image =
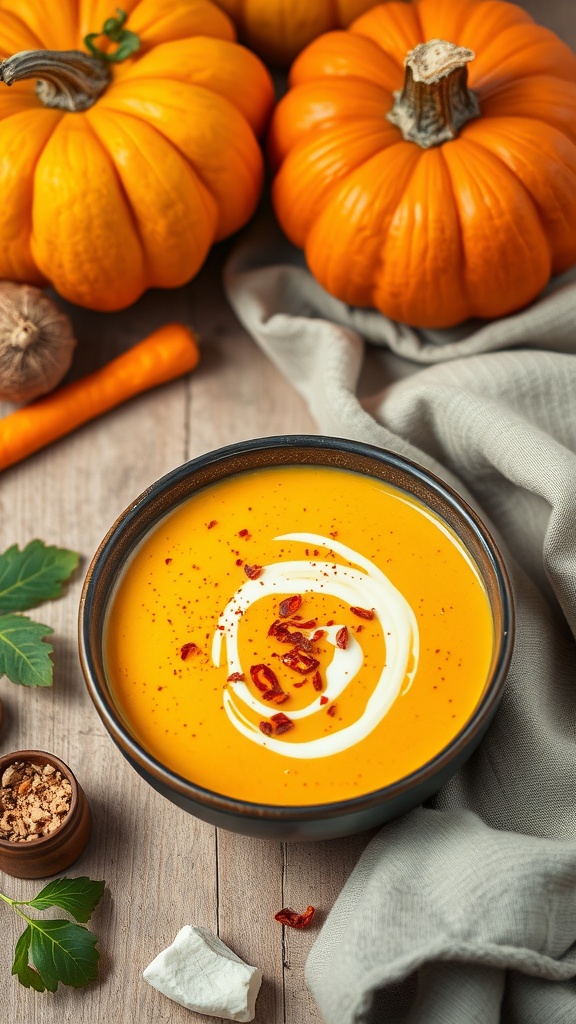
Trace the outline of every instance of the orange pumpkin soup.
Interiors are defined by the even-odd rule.
[[[158,761],[192,782],[225,795],[259,803],[298,805],[337,801],[367,793],[402,778],[430,760],[451,741],[469,719],[484,692],[493,653],[494,631],[487,595],[477,569],[453,531],[409,495],[373,478],[342,469],[292,466],[249,471],[203,488],[160,521],[133,552],[115,587],[106,617],[104,640],[106,673],[118,708],[131,733]]]

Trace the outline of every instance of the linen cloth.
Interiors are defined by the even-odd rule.
[[[230,256],[225,271],[226,292],[239,320],[307,402],[321,433],[365,441],[391,449],[426,466],[458,490],[484,518],[500,546],[510,573],[516,608],[516,644],[504,696],[491,727],[474,756],[430,803],[383,827],[368,846],[326,920],[307,960],[306,980],[328,1024],[576,1024],[576,270],[556,279],[528,309],[494,322],[473,322],[451,331],[412,330],[371,311],[352,309],[327,294],[311,277],[300,254],[285,241],[266,215]]]

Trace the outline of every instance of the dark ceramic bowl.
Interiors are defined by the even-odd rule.
[[[491,535],[475,513],[455,492],[423,468],[388,451],[357,442],[319,436],[289,435],[242,442],[208,453],[168,473],[133,502],[112,527],[96,553],[87,574],[80,604],[79,639],[81,663],[89,693],[110,735],[132,766],[152,787],[179,806],[206,822],[249,836],[295,841],[329,839],[366,830],[403,814],[433,795],[464,763],[482,739],[500,700],[513,647],[513,603],[505,567]],[[494,624],[494,652],[486,689],[473,715],[449,745],[421,768],[395,783],[362,796],[331,803],[301,807],[264,805],[235,799],[204,789],[174,773],[148,753],[129,731],[112,698],[103,663],[103,624],[111,591],[131,552],[158,521],[198,490],[232,475],[261,468],[293,465],[326,466],[350,470],[380,479],[415,497],[450,526],[463,543],[478,568],[489,598]]]
[[[58,756],[39,750],[20,750],[0,756],[0,780],[8,767],[16,763],[30,763],[43,768],[48,765],[56,769],[70,784],[70,807],[60,826],[51,833],[26,841],[15,842],[0,838],[0,870],[15,877],[30,879],[47,877],[61,872],[77,860],[87,845],[91,832],[92,818],[86,795],[69,767]]]

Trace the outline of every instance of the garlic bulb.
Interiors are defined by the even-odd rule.
[[[0,281],[0,398],[16,403],[25,403],[52,390],[62,379],[70,367],[76,342],[69,319],[57,306],[54,301],[39,288],[9,281]]]

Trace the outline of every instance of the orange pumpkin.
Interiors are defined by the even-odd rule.
[[[0,78],[13,87],[0,86],[0,278],[52,285],[69,301],[101,311],[128,307],[149,287],[175,287],[195,276],[213,243],[238,230],[252,216],[263,186],[263,160],[256,136],[263,130],[274,99],[270,75],[256,56],[235,43],[235,29],[223,12],[207,0],[123,0],[127,22],[111,0],[61,0],[51,5],[37,0],[0,0],[0,56]],[[96,56],[89,54],[83,42],[87,35]],[[108,35],[97,35],[108,17]],[[128,59],[116,64],[127,47]],[[129,42],[138,47],[131,55]]]
[[[219,5],[233,19],[242,40],[269,63],[279,67],[287,67],[302,49],[316,37],[332,29],[346,27],[358,16],[376,4],[380,0],[215,0]]]
[[[412,4],[389,2],[370,10],[344,32],[328,33],[311,44],[296,61],[290,73],[291,88],[275,110],[270,133],[270,158],[279,169],[273,184],[273,203],[280,223],[292,242],[304,249],[311,272],[330,293],[351,305],[373,307],[392,318],[415,326],[447,327],[471,317],[494,318],[508,314],[531,302],[551,278],[576,263],[576,56],[550,31],[539,26],[519,6],[497,0],[417,0]]]

